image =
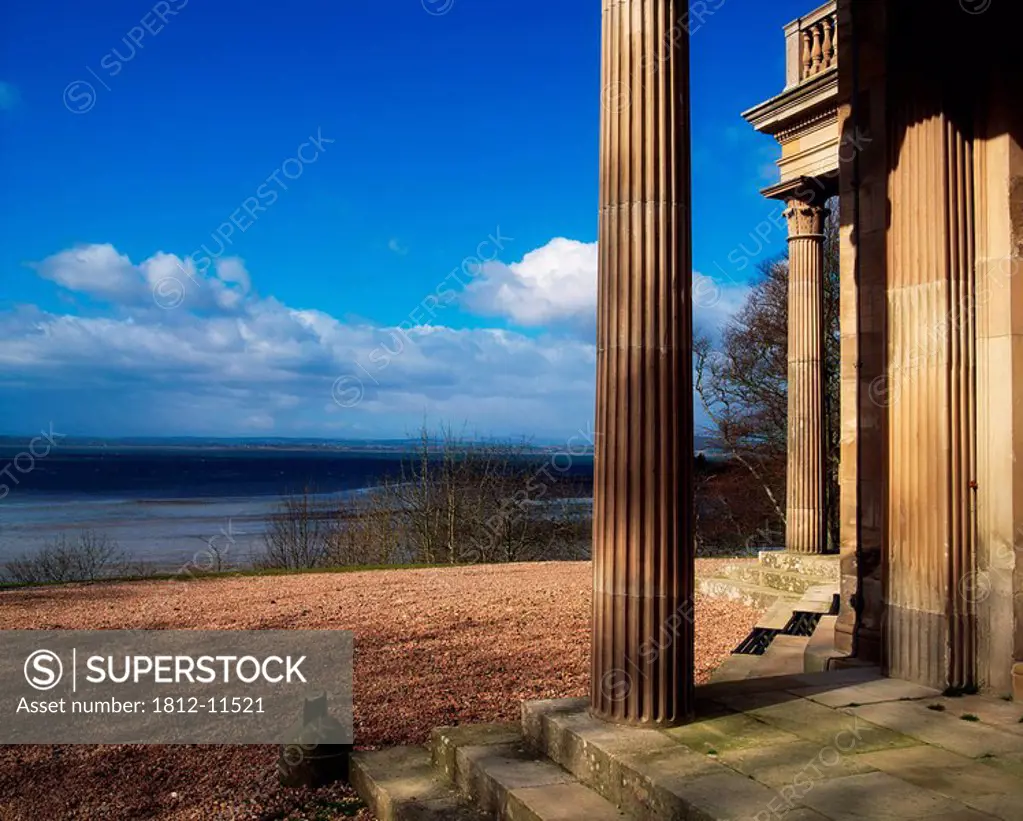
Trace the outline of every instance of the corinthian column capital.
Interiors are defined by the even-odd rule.
[[[828,209],[822,206],[809,203],[799,200],[789,200],[788,207],[784,213],[789,225],[789,239],[811,236],[823,236],[824,230],[824,223],[829,213]]]

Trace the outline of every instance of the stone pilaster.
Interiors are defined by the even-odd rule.
[[[882,662],[882,630],[885,608],[883,586],[883,557],[885,552],[886,470],[886,410],[889,400],[886,372],[888,177],[887,115],[886,4],[865,5],[855,0],[838,0],[838,24],[847,47],[839,50],[839,88],[842,143],[840,150],[840,244],[841,422],[839,514],[841,566],[841,607],[836,628],[836,648],[866,661]]]
[[[595,715],[614,722],[660,726],[679,724],[692,717],[694,668],[692,612],[693,581],[692,478],[691,248],[689,110],[689,48],[684,0],[603,0],[603,104],[601,134],[597,384],[593,562],[594,574],[591,709]]]
[[[786,549],[802,553],[824,553],[827,547],[825,504],[824,334],[823,315],[824,222],[827,212],[823,207],[791,199],[786,215],[789,222],[788,367],[788,439],[786,529]]]
[[[990,102],[978,120],[976,131],[976,211],[977,443],[977,575],[967,588],[975,594],[978,625],[978,683],[999,694],[1013,693],[1017,701],[1023,702],[1023,581],[1023,113],[1018,102],[1023,96],[1023,78],[1013,66],[1018,57],[1010,49],[986,52],[980,81]],[[989,25],[1001,27],[995,19]]]
[[[887,237],[887,366],[887,486],[886,671],[893,676],[940,688],[976,684],[976,603],[981,596],[976,565],[976,494],[975,164],[969,78],[958,80],[947,66],[928,67],[917,44],[910,51],[893,50],[890,63],[888,200],[891,204]],[[916,18],[902,12],[893,18],[892,35],[901,44],[916,36]]]

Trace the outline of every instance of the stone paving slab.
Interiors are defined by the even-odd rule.
[[[840,578],[840,559],[838,555],[820,555],[767,550],[759,553],[758,564],[763,567],[767,567],[819,578],[826,581],[838,582]]]
[[[785,730],[777,728],[755,716],[741,713],[703,720],[699,720],[687,726],[665,731],[665,735],[695,751],[706,754],[714,754],[732,750],[754,747],[765,747],[798,740],[798,736]]]
[[[672,747],[662,732],[653,729],[631,728],[623,732],[623,728],[602,721],[594,717],[587,712],[580,713],[562,714],[554,713],[547,716],[548,723],[560,729],[566,730],[586,744],[592,745],[619,755],[631,753],[642,753]]]
[[[945,712],[958,716],[969,715],[976,715],[982,723],[998,727],[1003,730],[1018,734],[1023,732],[1023,704],[979,695],[968,695],[959,697],[943,697],[927,700],[926,705],[939,704],[945,707]]]
[[[1023,779],[997,767],[941,749],[929,746],[921,746],[915,748],[866,754],[858,758],[902,780],[996,816],[1017,821],[1023,814]]]
[[[1023,815],[1023,805],[1019,796],[1015,795],[993,794],[971,798],[964,802],[977,810],[981,811],[1004,821],[1018,821]]]
[[[802,806],[799,801],[789,801],[783,798],[774,790],[752,779],[743,777],[735,773],[724,774],[697,778],[687,783],[679,794],[689,809],[689,814],[676,817],[720,819],[775,819],[780,817],[787,821],[827,821],[827,817]]]
[[[900,701],[876,704],[853,708],[846,708],[842,711],[932,745],[973,758],[1010,753],[1023,753],[1023,736],[1003,731],[982,723],[963,720],[955,715],[929,709],[923,702]]]
[[[991,821],[991,818],[954,800],[917,786],[883,772],[873,772],[817,782],[800,797],[800,801],[833,821],[907,821],[911,819],[960,819],[964,821]]]
[[[787,691],[793,689],[815,687],[825,690],[883,678],[877,667],[855,667],[846,669],[822,672],[814,672],[774,677],[755,678],[740,681],[716,682],[697,687],[696,694],[698,700],[709,701],[718,700],[721,696],[767,692]]]
[[[844,686],[855,683],[884,679],[878,667],[874,666],[855,666],[841,669],[819,672],[809,672],[794,678],[802,686],[818,686],[835,687]]]
[[[721,753],[717,758],[723,763],[739,772],[768,786],[777,788],[874,771],[878,769],[868,759],[868,755],[845,754],[832,745],[823,745],[807,740],[799,740],[765,747],[742,748]]]
[[[838,583],[821,587],[813,587],[807,590],[797,604],[796,609],[807,612],[812,612],[825,614],[830,613],[834,605],[834,600],[839,591]]]
[[[867,718],[835,710],[805,699],[795,697],[785,692],[726,697],[721,699],[726,705],[801,738],[823,745],[833,746],[842,751],[864,752],[873,750],[911,746],[920,742],[899,731],[870,722]]]
[[[1023,779],[1023,754],[1009,754],[989,757],[985,757],[981,759],[984,763],[990,766],[996,767],[1017,777]]]
[[[828,707],[839,707],[854,706],[900,700],[912,700],[939,697],[941,692],[929,687],[896,679],[880,678],[874,680],[837,687],[820,684],[808,687],[789,689],[790,692]]]

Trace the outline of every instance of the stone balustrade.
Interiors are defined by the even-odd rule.
[[[792,86],[833,69],[837,69],[838,61],[838,34],[836,4],[833,0],[811,13],[792,22],[785,30],[788,54],[787,77],[787,86]]]

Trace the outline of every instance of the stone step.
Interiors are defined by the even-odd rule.
[[[558,765],[545,758],[525,743],[520,731],[509,724],[440,728],[434,730],[431,739],[431,753],[435,768],[479,809],[490,817],[508,821],[566,821],[583,818],[599,821],[620,821],[625,817],[611,803],[584,785]]]
[[[829,615],[835,603],[835,597],[840,593],[839,584],[827,584],[813,587],[807,590],[800,599],[795,609],[806,612],[816,612]]]
[[[765,588],[777,590],[791,595],[800,596],[812,588],[821,585],[823,580],[818,577],[804,575],[756,565],[728,565],[720,572],[722,577]]]
[[[425,747],[400,747],[372,752],[358,752],[351,756],[351,782],[378,821],[489,821],[490,817],[470,805],[433,767],[430,753]]]
[[[646,821],[751,819],[758,808],[767,808],[777,795],[774,791],[724,765],[712,753],[698,752],[672,737],[672,732],[612,725],[592,718],[581,700],[528,702],[523,705],[523,728],[529,743],[623,812],[627,818]],[[724,684],[718,687],[733,687],[738,685]],[[582,813],[575,818],[588,818]]]
[[[756,627],[778,630],[785,628],[792,616],[795,609],[797,609],[797,601],[789,598],[783,598],[775,602],[764,614],[757,622]]]
[[[817,578],[824,581],[839,582],[840,578],[840,560],[838,555],[822,555],[794,553],[785,551],[768,550],[759,552],[759,563],[760,567]]]
[[[723,598],[741,603],[747,606],[762,609],[770,608],[781,600],[791,601],[794,606],[800,598],[796,595],[776,589],[763,587],[734,579],[715,577],[704,577],[696,579],[696,586],[697,592],[708,597]]]
[[[779,634],[773,640],[753,670],[750,677],[766,677],[799,674],[804,673],[804,653],[810,640],[809,636],[795,636]]]
[[[757,667],[762,657],[750,654],[732,654],[710,675],[710,682],[714,683],[728,681],[736,681],[746,679]]]
[[[838,616],[825,615],[821,619],[810,640],[804,654],[804,672],[810,673],[827,671],[831,666],[832,660],[841,656],[835,646],[835,631]]]

